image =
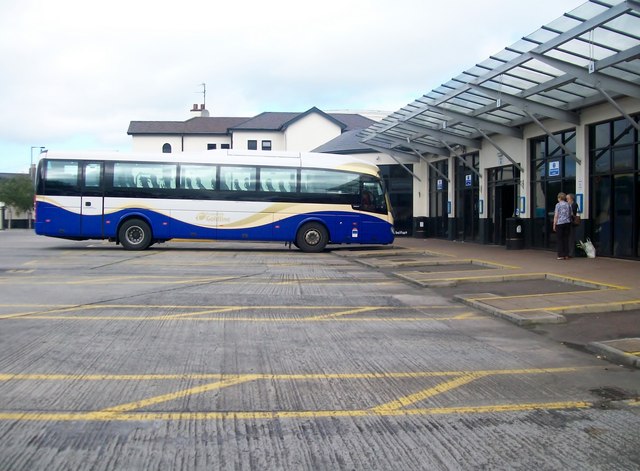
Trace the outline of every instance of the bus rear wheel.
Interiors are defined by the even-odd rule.
[[[119,240],[125,250],[145,250],[152,244],[152,236],[150,227],[145,221],[138,219],[130,219],[123,223],[119,230]]]
[[[326,246],[328,242],[328,233],[326,228],[322,224],[315,222],[310,222],[303,225],[299,230],[296,237],[295,245],[304,252],[314,253],[321,252]]]

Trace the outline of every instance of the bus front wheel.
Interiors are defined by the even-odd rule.
[[[152,236],[150,227],[146,222],[139,219],[130,219],[122,224],[119,231],[119,240],[125,250],[145,250],[152,244]]]
[[[311,253],[321,252],[326,246],[328,242],[328,233],[326,228],[322,224],[315,222],[310,222],[303,225],[299,230],[296,238],[295,245],[300,248],[303,252],[313,252]]]

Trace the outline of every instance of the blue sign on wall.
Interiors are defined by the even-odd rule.
[[[465,186],[467,187],[471,187],[472,185],[472,176],[471,174],[467,174],[466,176],[465,174]]]
[[[548,164],[548,176],[551,177],[555,177],[560,176],[560,162],[561,161],[558,160],[554,161],[550,161]]]

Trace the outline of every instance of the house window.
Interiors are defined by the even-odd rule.
[[[257,140],[248,140],[247,142],[247,146],[248,150],[257,150]]]
[[[263,151],[271,151],[272,149],[272,141],[270,140],[262,140],[261,145],[263,147],[261,147]]]
[[[230,149],[230,144],[221,144],[221,149]]]
[[[208,143],[207,146],[207,150],[213,150],[217,149],[217,144],[213,143]]]
[[[169,143],[165,143],[162,147],[162,153],[171,153],[172,151],[171,145]]]

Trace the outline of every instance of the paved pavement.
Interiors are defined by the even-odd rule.
[[[640,368],[640,262],[627,260],[599,257],[594,258],[578,257],[567,260],[557,260],[555,252],[539,250],[508,250],[504,247],[434,239],[397,238],[393,246],[352,252],[362,264],[386,270],[399,277],[427,288],[456,287],[456,300],[550,336],[566,343],[584,348],[614,362]],[[535,281],[555,285],[554,289],[544,288],[522,293],[510,289],[518,283],[530,283]]]

